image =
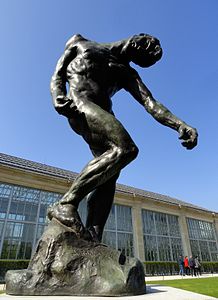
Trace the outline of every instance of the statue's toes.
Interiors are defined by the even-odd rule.
[[[81,238],[85,231],[85,228],[81,220],[77,210],[73,205],[69,204],[56,204],[48,208],[47,214],[49,219],[55,218],[56,219],[61,223],[66,226],[69,227]]]
[[[47,210],[47,215],[50,221],[53,217],[54,215],[54,210],[53,206],[49,206]]]

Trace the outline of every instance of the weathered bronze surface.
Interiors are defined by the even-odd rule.
[[[64,53],[59,60],[51,81],[51,92],[55,108],[58,113],[67,117],[71,128],[87,142],[95,158],[89,162],[78,176],[69,190],[63,197],[49,212],[49,218],[55,217],[63,223],[76,228],[81,233],[86,231],[77,214],[78,203],[88,194],[88,214],[86,227],[94,240],[101,241],[103,230],[113,202],[116,181],[121,170],[128,164],[135,159],[138,153],[138,149],[128,133],[120,122],[116,119],[112,110],[112,103],[111,98],[117,91],[124,89],[130,93],[158,122],[177,131],[184,147],[191,149],[197,145],[197,131],[175,116],[165,107],[153,98],[151,93],[142,81],[137,72],[130,65],[130,61],[144,68],[150,67],[162,57],[162,50],[159,40],[147,34],[135,35],[127,39],[107,44],[100,44],[89,40],[78,34],[72,37],[67,43]],[[66,87],[67,82],[69,86],[68,93]]]
[[[99,243],[78,238],[71,228],[62,224],[54,218],[53,218],[40,240],[39,244],[27,270],[7,271],[6,278],[7,293],[14,295],[67,295],[118,296],[142,294],[145,293],[145,283],[143,264],[135,258],[127,258],[125,262],[122,259],[122,253]]]
[[[165,107],[153,98],[151,93],[142,81],[137,72],[128,64],[132,62],[144,68],[149,67],[156,63],[162,56],[162,51],[159,41],[155,38],[146,34],[135,35],[125,40],[107,44],[101,44],[88,40],[79,34],[73,36],[67,43],[64,53],[59,60],[51,81],[51,92],[55,108],[58,113],[67,117],[71,128],[87,142],[95,158],[89,162],[78,176],[62,199],[48,210],[48,216],[51,221],[39,242],[36,252],[31,261],[27,270],[15,271],[8,271],[6,278],[6,290],[8,294],[21,295],[135,295],[145,293],[144,271],[141,262],[136,259],[124,257],[123,253],[109,248],[101,244],[103,230],[113,202],[115,190],[115,184],[121,170],[137,156],[139,150],[128,133],[119,121],[115,118],[112,108],[111,97],[118,91],[125,88],[158,122],[177,131],[184,147],[191,149],[197,145],[197,131],[175,116]],[[88,194],[88,214],[85,227],[82,223],[77,210],[80,202]],[[67,83],[69,87],[67,92]]]

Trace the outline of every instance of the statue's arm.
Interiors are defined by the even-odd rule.
[[[142,105],[143,105],[147,112],[153,116],[158,122],[175,130],[179,132],[179,138],[183,140],[182,145],[188,149],[194,148],[197,144],[197,136],[198,138],[197,130],[188,125],[183,121],[177,117],[169,110],[163,105],[159,102],[153,98],[152,94],[142,81],[138,74],[135,70],[131,69],[131,70],[127,77],[125,89]]]
[[[69,110],[69,105],[70,107],[71,102],[67,97],[67,92],[66,85],[67,81],[66,76],[66,71],[67,67],[72,60],[76,55],[76,47],[73,43],[67,45],[63,54],[58,61],[53,75],[51,79],[50,88],[51,93],[54,106],[58,113],[61,114],[66,115]]]

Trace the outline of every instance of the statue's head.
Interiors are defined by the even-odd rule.
[[[128,56],[129,60],[138,65],[141,67],[149,67],[156,63],[162,56],[162,48],[161,48],[159,40],[154,37],[147,34],[140,33],[142,34],[132,36],[128,41],[127,48]]]

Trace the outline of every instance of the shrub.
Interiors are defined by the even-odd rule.
[[[218,262],[202,262],[201,265],[202,272],[207,273],[218,273]]]
[[[171,275],[178,274],[179,270],[179,267],[177,262],[144,262],[144,267],[146,276],[147,275],[153,275],[151,276],[158,275]]]
[[[0,281],[2,284],[5,280],[5,275],[8,270],[12,270],[25,269],[28,267],[29,261],[30,260],[1,260],[0,258]]]
[[[179,272],[179,267],[177,262],[155,262],[146,261],[144,264],[145,274],[154,276],[155,275],[171,275],[178,274]],[[218,262],[201,262],[201,272],[204,273],[218,273]]]

